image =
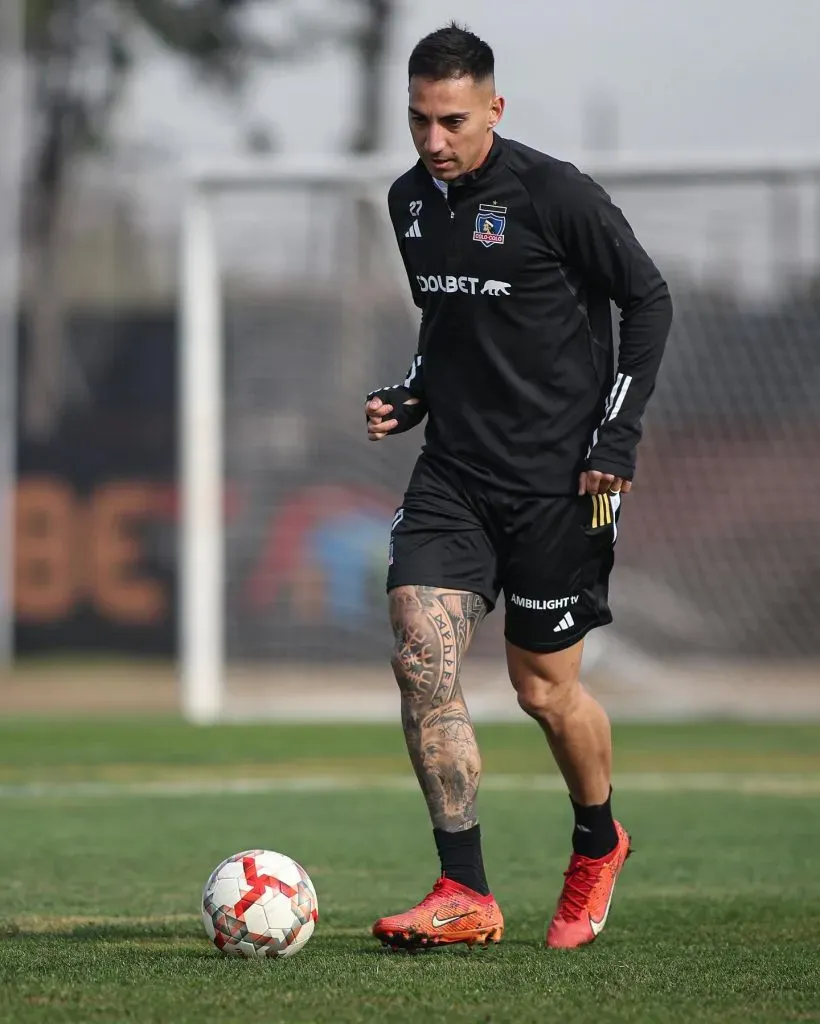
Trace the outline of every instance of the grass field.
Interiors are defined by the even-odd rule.
[[[413,956],[384,953],[368,935],[373,918],[409,905],[429,889],[436,872],[430,827],[409,771],[398,726],[189,728],[171,720],[7,723],[0,726],[0,859],[0,1020],[19,1022],[328,1022],[542,1022],[687,1022],[820,1022],[820,727],[750,725],[618,726],[615,807],[632,834],[636,852],[621,878],[607,929],[594,946],[569,954],[543,950],[543,926],[553,907],[569,852],[570,809],[534,726],[481,726],[485,768],[481,807],[487,871],[508,923],[504,943],[485,951],[450,950]],[[234,851],[261,846],[288,852],[304,864],[318,889],[321,915],[315,938],[291,960],[256,963],[224,958],[207,942],[197,914],[200,889],[213,865]]]

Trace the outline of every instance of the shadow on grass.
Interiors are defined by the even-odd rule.
[[[28,928],[15,922],[0,922],[0,943],[23,940],[99,942],[122,941],[148,941],[168,939],[182,941],[187,941],[204,938],[203,930],[190,925],[125,922],[121,924],[82,924],[40,928]]]
[[[65,928],[27,929],[15,923],[0,922],[0,948],[22,942],[80,944],[104,943],[131,944],[133,949],[145,955],[158,954],[240,963],[244,958],[226,956],[213,947],[199,926],[183,924],[138,924],[131,922],[104,924],[83,924]],[[440,957],[491,957],[497,949],[540,950],[540,943],[521,939],[507,938],[498,946],[485,948],[456,945],[443,948],[395,951],[383,946],[367,935],[365,928],[359,935],[346,929],[344,935],[320,934],[313,938],[306,950],[310,959],[318,955],[359,956],[373,958],[402,959]],[[141,946],[150,947],[158,943],[167,943],[166,950],[139,949]],[[292,958],[281,958],[283,962]]]

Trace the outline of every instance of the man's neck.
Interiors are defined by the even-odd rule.
[[[465,171],[465,175],[473,173],[481,168],[486,162],[492,149],[495,136],[492,130],[488,134],[488,138],[480,156],[472,167]]]

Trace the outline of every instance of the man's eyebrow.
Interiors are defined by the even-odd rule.
[[[469,115],[469,111],[455,111],[442,116],[439,120],[446,120],[456,118],[465,118]],[[415,116],[422,118],[427,119],[426,115],[412,106],[409,106],[409,112]]]

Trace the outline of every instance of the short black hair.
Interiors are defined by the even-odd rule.
[[[416,76],[436,81],[470,76],[478,83],[494,76],[494,55],[490,46],[476,35],[454,21],[447,26],[436,30],[419,41],[410,55],[408,67],[408,78]]]

